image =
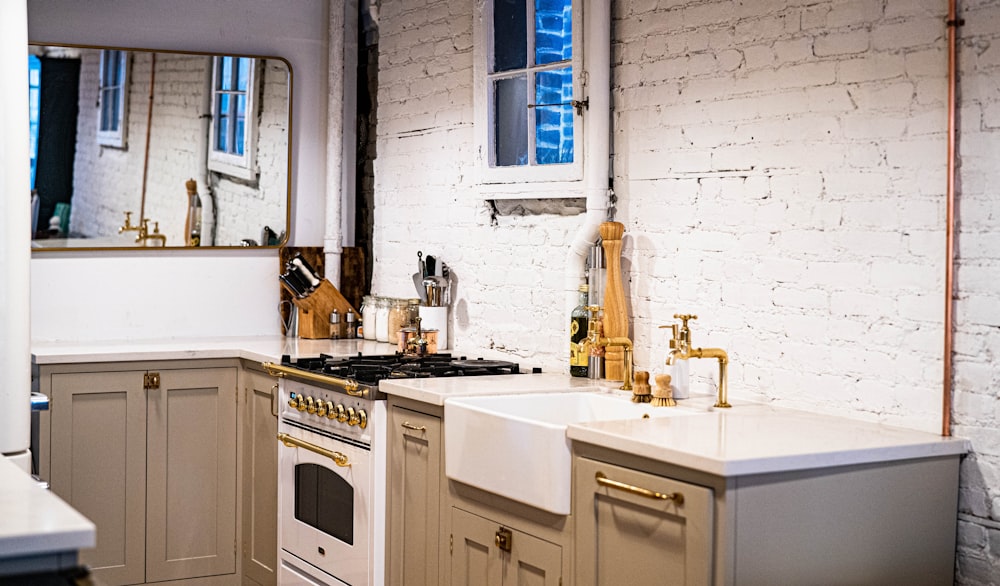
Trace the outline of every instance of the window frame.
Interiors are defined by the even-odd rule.
[[[209,127],[208,169],[212,171],[246,180],[254,180],[257,174],[256,155],[259,119],[258,104],[262,59],[236,55],[222,55],[212,58],[212,80],[211,119]],[[223,58],[250,59],[249,76],[246,93],[247,98],[246,105],[244,148],[243,155],[238,155],[217,150],[215,146],[216,127],[219,117],[217,110],[218,85],[220,70],[219,66]]]
[[[132,52],[127,50],[109,49],[100,50],[98,81],[98,87],[96,141],[99,145],[117,148],[126,149],[127,145],[129,110],[129,92],[131,72]],[[105,119],[104,101],[110,90],[118,94],[117,126],[117,130],[103,130]],[[116,53],[122,55],[122,73],[120,84],[116,86],[108,84],[105,77],[106,61],[111,53]]]
[[[511,197],[524,197],[525,192],[542,193],[542,197],[578,197],[583,176],[585,152],[585,109],[573,109],[573,129],[574,151],[572,163],[536,164],[534,110],[529,107],[529,161],[526,165],[495,167],[494,80],[525,74],[527,78],[528,104],[535,103],[535,89],[534,72],[573,67],[573,100],[584,101],[586,97],[583,24],[585,0],[572,0],[572,56],[571,60],[541,65],[534,65],[535,0],[526,0],[526,18],[529,24],[527,44],[528,64],[525,68],[492,73],[494,38],[493,15],[493,0],[485,0],[476,6],[477,24],[474,28],[474,69],[476,157],[481,186],[492,198]]]

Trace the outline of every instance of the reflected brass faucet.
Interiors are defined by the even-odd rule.
[[[166,236],[160,233],[158,227],[158,222],[154,222],[154,228],[152,234],[148,230],[149,219],[143,219],[139,228],[135,242],[141,244],[146,245],[149,240],[159,242],[159,246],[165,246],[166,240]]]
[[[131,211],[125,211],[125,224],[119,227],[118,232],[120,234],[126,231],[139,231],[141,228],[141,226],[131,224]]]
[[[681,325],[675,324],[660,327],[670,327],[672,331],[672,338],[669,343],[670,349],[666,361],[667,366],[673,365],[676,360],[696,358],[716,358],[719,363],[719,374],[718,397],[714,407],[721,408],[728,408],[732,406],[728,402],[728,391],[727,374],[728,356],[724,349],[718,348],[691,348],[691,334],[688,324],[689,320],[697,319],[697,315],[681,314],[674,314],[673,318],[681,320]]]
[[[619,390],[633,391],[634,367],[632,358],[633,348],[632,341],[626,337],[615,337],[609,338],[601,335],[599,314],[601,310],[601,306],[587,306],[587,310],[592,314],[588,324],[587,344],[591,347],[605,348],[609,346],[622,346],[624,349],[624,369],[623,384]]]

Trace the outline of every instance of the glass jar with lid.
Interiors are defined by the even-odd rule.
[[[376,304],[375,325],[375,339],[379,342],[389,342],[389,311],[390,307],[388,298],[382,297],[376,297],[375,304]]]
[[[364,295],[361,307],[361,316],[362,338],[368,340],[376,340],[376,304],[374,295]]]
[[[409,312],[407,299],[389,299],[390,305],[388,320],[388,340],[393,343],[397,340],[400,330],[409,325]]]

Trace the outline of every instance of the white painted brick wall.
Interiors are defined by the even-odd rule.
[[[667,347],[661,325],[676,312],[695,312],[694,343],[729,350],[731,394],[800,408],[939,432],[942,376],[946,90],[945,3],[932,0],[771,0],[755,2],[623,0],[613,3],[613,140],[617,218],[626,225],[623,263],[638,366],[649,369],[661,362]],[[416,250],[441,256],[457,275],[452,329],[456,351],[492,348],[487,357],[506,356],[553,371],[566,371],[562,278],[566,251],[581,217],[546,216],[492,218],[475,183],[471,4],[457,0],[400,0],[384,4],[381,27],[374,289],[380,294],[410,297]],[[967,26],[962,30],[961,189],[955,372],[955,433],[972,439],[975,453],[963,462],[957,580],[964,584],[996,583],[1000,571],[1000,402],[998,398],[1000,342],[1000,199],[996,193],[1000,147],[1000,5],[990,0],[962,2]],[[713,364],[692,364],[696,390],[711,391],[716,383]]]
[[[126,149],[100,147],[96,141],[99,52],[91,50],[82,54],[74,193],[71,212],[71,231],[89,236],[117,235],[126,211],[133,211],[132,222],[138,222],[146,135],[151,56],[147,53],[135,53],[132,58],[129,99],[128,145]],[[170,246],[184,245],[183,229],[187,212],[186,179],[198,177],[197,142],[200,129],[199,115],[206,67],[210,66],[206,57],[162,53],[157,56],[156,82],[147,184],[145,216],[156,223]],[[285,225],[288,168],[287,157],[287,77],[284,64],[272,61],[266,65],[262,89],[264,109],[261,116],[258,162],[261,175],[252,186],[216,174],[213,178],[219,208],[217,244],[237,245],[245,238],[259,240],[262,227],[268,224],[279,233]],[[134,238],[134,232],[123,236]]]

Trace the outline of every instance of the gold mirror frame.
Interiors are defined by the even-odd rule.
[[[70,238],[35,239],[49,224],[50,218],[38,213],[32,241],[32,252],[104,251],[163,249],[171,250],[209,250],[255,248],[279,248],[288,241],[291,223],[293,71],[290,62],[279,56],[248,54],[224,54],[190,51],[173,51],[128,47],[83,45],[30,41],[31,48],[40,47],[49,54],[59,50],[80,55],[81,65],[75,138],[72,203],[78,199],[80,151],[89,152],[93,159],[128,159],[134,169],[137,158],[142,159],[138,178],[130,172],[107,179],[109,171],[103,171],[106,182],[128,184],[129,205],[110,210],[99,194],[90,194],[91,203],[98,202],[102,208],[100,218],[75,219],[74,227],[85,221],[102,222],[91,234],[76,237],[72,227],[68,230]],[[262,141],[256,145],[249,177],[243,178],[208,168],[209,162],[200,160],[199,142],[180,141],[186,149],[178,149],[176,144],[164,147],[157,133],[175,129],[158,127],[158,110],[204,132],[205,150],[211,140],[205,128],[212,128],[212,96],[204,96],[214,88],[212,64],[217,57],[251,58],[258,74],[252,106],[263,133],[283,135],[285,140]],[[92,113],[91,134],[83,137],[80,132],[84,106],[100,107],[95,79],[101,67],[92,61],[105,50],[129,52],[130,69],[126,83],[128,99],[127,142],[123,147],[98,144],[95,133],[98,112]],[[218,212],[218,186],[225,185],[231,197],[251,196],[276,210],[283,202],[284,210],[271,215],[274,224],[281,218],[283,226],[272,226],[261,221],[255,233],[249,231],[239,240],[226,239],[220,245],[189,246],[186,224],[190,202],[186,185],[188,179],[197,179],[197,188],[207,217],[206,227],[217,231],[220,219],[245,217],[246,211]],[[197,64],[191,57],[202,58],[201,69],[180,72],[190,86],[204,88],[202,94],[173,94],[163,91],[164,84],[176,84],[177,70],[157,71],[177,63]],[[182,150],[193,163],[191,171],[164,173],[157,165],[176,156]],[[264,151],[278,162],[269,168],[268,185],[279,192],[267,201],[263,194],[264,169],[258,163]],[[156,179],[160,206],[153,205],[151,213],[148,200],[151,177]],[[283,84],[283,102],[267,111],[269,96],[272,102]],[[213,187],[212,194],[203,193],[205,176]],[[270,244],[263,242],[266,227],[273,234]],[[79,149],[82,140],[87,140],[90,151]],[[287,73],[283,83],[278,70],[280,66]],[[84,73],[84,54],[91,69]],[[253,144],[258,138],[255,133],[249,141]],[[113,220],[103,216],[118,214]],[[284,116],[278,109],[284,105]],[[117,228],[111,231],[109,221]]]

